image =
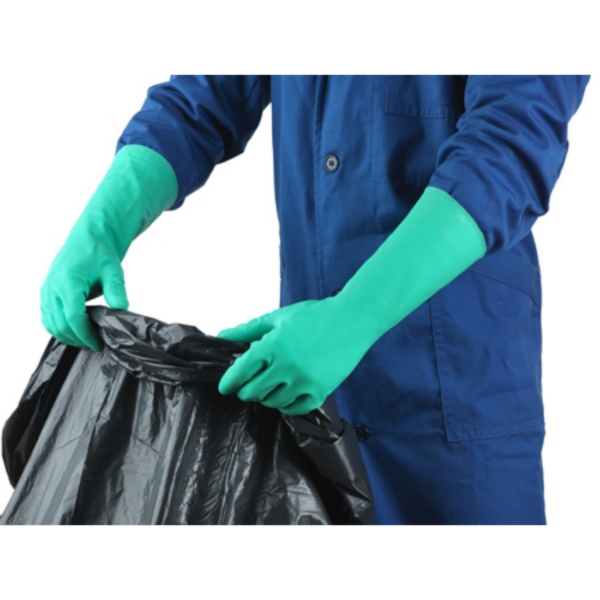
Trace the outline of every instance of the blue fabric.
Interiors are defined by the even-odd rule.
[[[163,155],[175,169],[180,191],[174,209],[205,182],[214,166],[242,152],[260,120],[264,106],[272,102],[276,197],[281,235],[281,305],[334,295],[400,223],[428,184],[444,190],[464,206],[482,229],[488,248],[486,256],[382,337],[335,394],[341,414],[367,437],[360,444],[374,487],[378,523],[541,523],[545,522],[540,452],[544,434],[541,382],[540,273],[531,226],[544,213],[567,152],[567,125],[582,99],[587,76],[210,76],[179,76],[149,89],[147,101],[125,129],[118,146],[135,143],[148,146]],[[326,169],[325,157],[332,154],[340,161],[335,170]]]

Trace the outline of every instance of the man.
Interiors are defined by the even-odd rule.
[[[63,342],[98,349],[100,344],[85,315],[85,300],[102,292],[113,308],[128,307],[120,264],[131,242],[165,209],[179,208],[188,195],[203,185],[215,165],[240,154],[258,125],[265,105],[272,102],[276,197],[281,234],[281,309],[219,335],[253,344],[231,367],[220,381],[219,390],[293,415],[309,412],[333,392],[341,413],[356,430],[374,491],[378,523],[545,523],[541,455],[544,432],[540,379],[540,283],[536,250],[530,230],[536,218],[547,211],[549,197],[567,153],[567,124],[581,101],[587,77],[432,76],[350,77],[181,76],[149,89],[147,101],[122,133],[114,163],[56,258],[42,290],[42,316],[47,329]]]

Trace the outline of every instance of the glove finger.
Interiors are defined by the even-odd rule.
[[[123,270],[120,264],[115,263],[111,268],[107,269],[103,275],[102,280],[103,295],[108,305],[114,309],[127,310],[129,306],[129,302],[126,293]]]
[[[40,291],[40,306],[41,320],[43,325],[46,330],[51,336],[55,337],[55,331],[57,331],[55,324],[52,318],[51,311],[48,306],[47,297],[46,285],[43,285]]]
[[[221,378],[218,388],[219,392],[223,395],[235,393],[243,386],[262,371],[269,366],[270,362],[263,355],[260,348],[255,343],[231,365]]]
[[[102,343],[97,333],[93,328],[86,311],[85,300],[83,296],[79,298],[71,298],[64,303],[64,311],[66,322],[79,340],[87,347],[97,352],[102,349]]]
[[[279,311],[273,311],[230,329],[226,329],[220,332],[217,337],[236,342],[251,342],[259,340],[267,333],[273,329],[274,323],[274,315]]]
[[[295,395],[291,387],[285,383],[281,383],[260,401],[266,407],[279,410],[294,403],[295,399]]]
[[[285,407],[279,409],[282,414],[293,416],[298,416],[307,414],[319,407],[321,405],[314,396],[307,394],[303,394],[296,399],[293,403]]]
[[[237,391],[237,394],[240,399],[244,401],[256,401],[260,402],[275,389],[277,388],[280,383],[275,377],[272,368],[267,367],[266,369],[260,372],[251,379]]]
[[[224,330],[219,333],[217,336],[230,341],[245,342],[250,342],[259,340],[267,333],[274,328],[276,322],[282,318],[290,316],[302,311],[319,302],[318,300],[307,300],[274,310],[248,322],[233,328]]]
[[[70,330],[62,311],[62,304],[59,299],[55,299],[46,312],[44,321],[49,326],[47,328],[53,337],[64,344],[81,348],[85,345],[77,339],[76,335]]]
[[[49,334],[56,339],[58,339],[55,335],[59,333],[51,314],[49,310],[42,306],[42,312],[41,317],[42,323],[44,327]]]

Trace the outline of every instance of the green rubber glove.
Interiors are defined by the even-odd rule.
[[[355,274],[338,295],[321,300],[310,300],[282,308],[219,334],[222,338],[234,341],[251,342],[250,348],[233,363],[220,380],[219,391],[223,394],[237,393],[241,400],[256,401],[290,415],[305,414],[322,405],[326,398],[348,377],[371,346],[386,332],[485,254],[486,245],[482,232],[469,214],[450,196],[441,190],[429,187],[400,225]]]
[[[118,309],[128,309],[128,302],[121,263],[132,241],[175,201],[178,191],[176,176],[171,166],[160,154],[146,147],[138,145],[126,145],[117,153],[107,173],[85,208],[53,262],[41,290],[42,322],[50,334],[65,344],[101,350],[101,342],[88,320],[85,304],[87,300],[103,294],[108,305]]]

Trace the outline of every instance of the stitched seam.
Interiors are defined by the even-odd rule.
[[[240,109],[244,109],[248,101],[254,92],[258,84],[261,80],[262,76],[258,75],[256,79],[250,90],[240,106]]]
[[[490,428],[475,429],[471,430],[465,429],[456,429],[450,437],[449,442],[456,442],[489,439],[506,436],[516,435],[533,431],[544,428],[545,425],[543,416],[538,418],[533,420],[519,422],[508,425],[503,425]]]
[[[315,92],[317,96],[314,127],[315,127],[316,153],[313,162],[313,167],[314,171],[313,178],[313,194],[314,210],[315,230],[317,250],[317,263],[319,278],[319,289],[321,298],[325,297],[324,284],[323,259],[322,237],[320,234],[320,217],[319,212],[321,209],[319,206],[318,191],[319,183],[322,176],[320,163],[322,154],[322,127],[325,87],[326,82],[323,75],[316,80],[316,88]]]

